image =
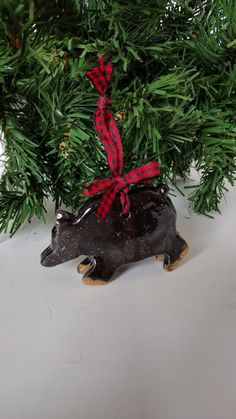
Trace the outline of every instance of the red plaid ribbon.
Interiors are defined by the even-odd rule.
[[[110,104],[110,100],[106,95],[111,77],[112,71],[112,64],[109,62],[104,63],[102,57],[98,57],[98,66],[87,72],[86,74],[101,96],[98,99],[97,104],[98,108],[95,113],[94,118],[95,127],[104,145],[107,156],[109,167],[112,173],[113,177],[108,179],[95,180],[84,189],[84,195],[89,196],[105,191],[99,203],[97,210],[97,215],[100,219],[104,220],[117,194],[120,193],[120,199],[122,207],[122,211],[124,215],[129,212],[130,204],[128,193],[129,187],[132,184],[138,183],[143,181],[147,183],[148,179],[160,174],[159,162],[150,162],[132,170],[122,177],[123,159],[123,149],[121,140],[116,123],[112,115],[106,107]]]

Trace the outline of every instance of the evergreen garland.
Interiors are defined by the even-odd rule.
[[[111,110],[116,119],[122,137],[125,157],[125,171],[149,161],[156,160],[160,162],[163,179],[174,184],[176,177],[186,178],[194,162],[201,175],[200,182],[193,190],[190,199],[195,210],[201,214],[219,210],[219,203],[226,189],[227,180],[233,185],[235,178],[236,160],[236,2],[229,0],[189,0],[185,1],[153,0],[85,0],[0,0],[0,119],[4,152],[3,156],[5,169],[0,182],[0,231],[6,231],[10,223],[10,233],[14,234],[24,221],[32,216],[45,217],[44,201],[48,196],[52,196],[57,206],[63,202],[74,209],[84,200],[81,195],[85,186],[95,178],[108,177],[109,173],[104,151],[95,135],[93,124],[93,115],[96,105],[97,95],[85,76],[85,72],[96,64],[96,56],[110,54],[114,69],[111,86]]]

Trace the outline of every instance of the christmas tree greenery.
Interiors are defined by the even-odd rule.
[[[23,222],[33,215],[43,217],[45,213],[44,203],[47,196],[52,196],[58,206],[61,202],[74,209],[83,202],[82,189],[95,178],[110,176],[104,152],[93,127],[93,116],[96,106],[97,95],[84,73],[96,64],[97,55],[106,56],[109,52],[113,66],[113,73],[111,85],[111,110],[116,119],[122,137],[125,160],[124,172],[148,161],[158,160],[161,165],[162,179],[170,183],[179,177],[186,178],[193,163],[201,174],[199,185],[193,189],[190,199],[195,210],[201,214],[219,210],[218,206],[228,182],[234,183],[236,164],[236,0],[188,0],[184,1],[156,0],[0,0],[0,118],[3,147],[4,172],[0,181],[0,230],[5,231],[9,225],[12,235]]]

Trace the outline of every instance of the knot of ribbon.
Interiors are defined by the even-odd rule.
[[[109,98],[105,96],[99,96],[99,97],[96,104],[98,105],[96,106],[100,109],[104,109],[103,110],[107,108],[108,105],[109,107],[110,102],[110,98]]]
[[[100,94],[97,103],[97,109],[94,116],[94,122],[96,130],[102,141],[106,152],[109,167],[113,176],[112,178],[95,180],[83,190],[84,195],[88,196],[95,195],[100,192],[104,192],[97,209],[97,216],[102,220],[104,220],[117,194],[120,193],[120,200],[122,207],[122,211],[124,215],[128,214],[130,207],[130,202],[128,192],[130,185],[142,182],[149,183],[148,179],[160,174],[159,162],[150,162],[132,170],[126,174],[122,176],[123,162],[123,149],[121,140],[116,123],[112,115],[107,108],[110,104],[110,100],[106,95],[111,77],[112,71],[112,65],[109,61],[105,63],[102,57],[98,57],[98,66],[85,73]]]

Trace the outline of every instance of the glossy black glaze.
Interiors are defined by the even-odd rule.
[[[41,254],[41,263],[45,266],[54,266],[85,254],[91,259],[95,260],[94,270],[88,274],[91,280],[109,281],[121,266],[153,256],[163,255],[165,268],[173,266],[180,259],[182,254],[187,248],[187,244],[176,231],[176,211],[170,199],[167,195],[168,189],[166,185],[161,184],[157,188],[147,187],[141,187],[136,190],[129,191],[130,203],[130,215],[126,218],[121,215],[119,197],[117,197],[105,220],[101,221],[97,217],[95,211],[100,197],[93,198],[80,208],[76,216],[60,209],[57,214],[57,224],[52,228],[51,245]]]

